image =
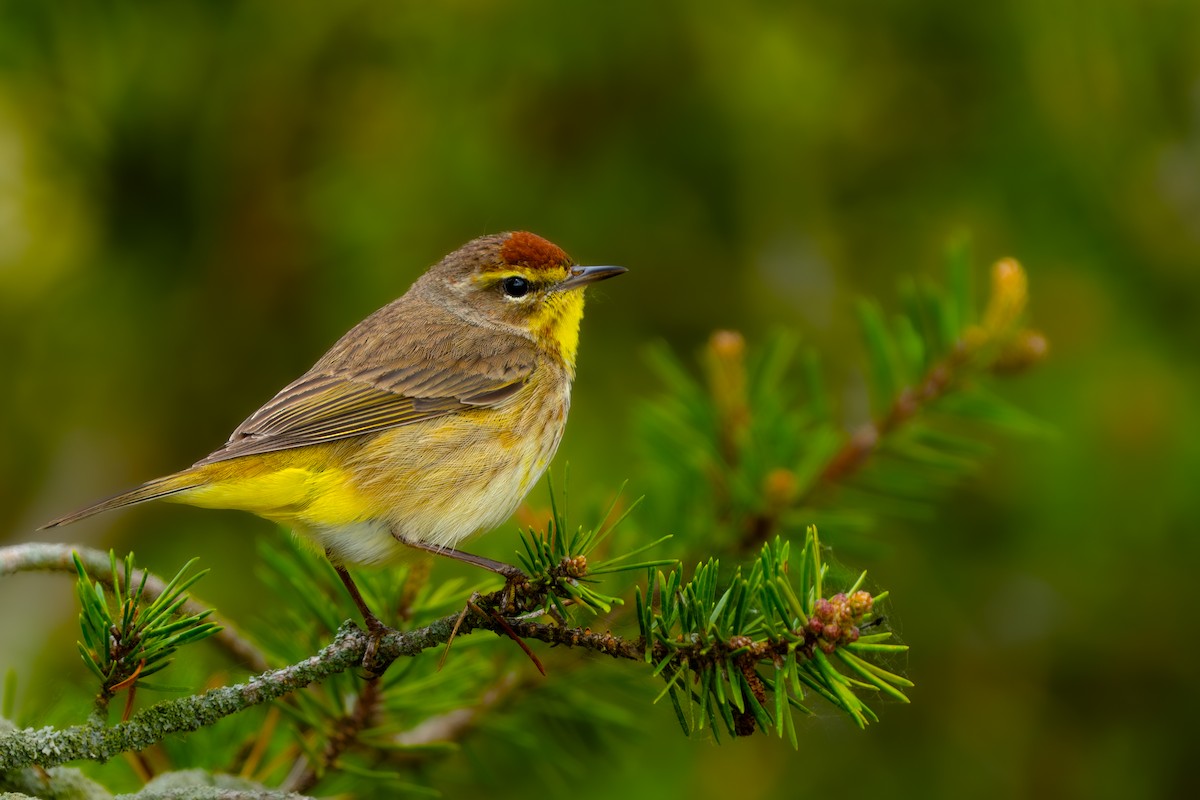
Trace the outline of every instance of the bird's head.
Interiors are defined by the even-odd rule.
[[[519,231],[477,238],[448,255],[422,278],[426,290],[431,291],[450,309],[472,323],[504,329],[527,336],[540,348],[560,358],[568,367],[573,368],[578,345],[578,333],[584,306],[584,290],[589,284],[622,274],[628,270],[615,266],[579,266],[559,247],[535,234]]]

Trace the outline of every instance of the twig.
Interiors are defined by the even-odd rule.
[[[340,628],[334,641],[314,656],[296,664],[260,675],[245,683],[214,689],[196,696],[160,702],[124,722],[109,727],[95,722],[64,729],[25,729],[0,735],[0,772],[32,764],[48,767],[79,759],[106,761],[119,753],[146,748],[172,733],[189,732],[208,726],[225,717],[360,666],[372,636],[347,622]],[[458,636],[477,630],[490,630],[502,636],[508,633],[488,614],[471,613],[464,617],[455,612],[414,631],[389,633],[379,640],[378,655],[389,662],[397,658],[414,656],[427,649],[444,645],[458,624]],[[505,619],[506,625],[522,637],[552,644],[588,649],[622,659],[643,661],[646,642],[578,628],[569,629],[519,618]],[[651,653],[655,661],[670,657],[694,666],[726,657],[722,643],[707,642],[668,650],[658,642]],[[758,642],[746,655],[756,659],[773,659],[789,650],[809,654],[816,639],[805,631],[803,644],[784,640]],[[503,589],[480,598],[485,610],[505,601]]]
[[[825,487],[831,487],[843,483],[863,469],[883,439],[914,417],[929,405],[947,393],[955,384],[959,369],[969,362],[969,352],[961,343],[948,356],[928,370],[917,385],[902,388],[886,414],[879,420],[866,423],[854,431],[828,462],[817,478],[808,489],[789,503],[798,507]],[[779,517],[777,513],[760,513],[750,517],[739,541],[740,549],[750,551],[760,546],[774,534]]]
[[[343,626],[334,641],[316,655],[297,664],[260,675],[245,683],[211,690],[200,695],[161,702],[123,722],[110,727],[93,723],[57,730],[50,728],[18,730],[0,737],[0,771],[31,764],[47,767],[78,759],[105,761],[122,752],[142,749],[157,742],[170,733],[193,731],[246,708],[263,703],[358,665],[367,646],[368,635],[352,626]]]
[[[108,554],[96,549],[76,545],[53,543],[27,543],[0,548],[0,576],[32,571],[66,572],[75,575],[76,571],[71,554],[77,553],[89,575],[107,585],[111,585],[111,568]],[[213,614],[210,619],[223,629],[212,637],[223,649],[253,672],[264,672],[270,668],[265,656],[241,634],[232,623]],[[166,583],[151,573],[146,582],[144,597],[151,602],[163,593]],[[179,613],[185,615],[199,614],[210,609],[193,597],[179,609]],[[143,570],[135,570],[130,580],[136,585],[142,580]]]
[[[978,324],[965,327],[947,355],[929,369],[917,384],[902,389],[883,418],[859,428],[826,466],[820,477],[820,484],[833,484],[843,481],[858,471],[885,436],[901,426],[954,387],[961,373],[972,368],[1004,373],[1022,370],[1046,358],[1048,345],[1044,336],[1037,331],[1021,328],[1021,318],[1028,301],[1027,279],[1024,271],[1014,259],[1002,259],[993,266],[988,303]]]
[[[842,482],[860,470],[883,438],[917,415],[924,408],[945,394],[954,383],[957,369],[966,362],[963,351],[957,348],[951,355],[932,367],[917,386],[903,388],[894,401],[887,414],[880,420],[867,423],[856,430],[832,458],[821,473],[819,483],[827,485]]]
[[[511,638],[522,650],[538,670],[541,675],[546,676],[546,670],[541,662],[529,647],[500,614],[497,610],[491,609],[487,612],[485,612],[469,602],[468,606],[478,613],[487,613],[499,625],[501,630]]]
[[[320,770],[304,756],[299,759],[281,789],[293,793],[306,794],[349,746],[355,742],[361,731],[368,727],[378,707],[381,696],[381,678],[377,676],[367,680],[357,698],[353,710],[333,722],[333,733],[327,742],[321,757]]]
[[[371,636],[349,622],[339,629],[334,640],[317,654],[297,664],[264,673],[244,683],[215,689],[195,696],[160,702],[128,720],[110,727],[94,722],[59,730],[52,728],[26,729],[0,735],[0,772],[32,763],[47,767],[78,759],[105,761],[122,752],[145,748],[172,733],[193,731],[208,726],[225,717],[360,666]],[[387,634],[379,643],[379,656],[388,660],[416,654],[444,643],[459,615],[453,613],[417,630]],[[463,622],[460,635],[489,625],[490,619],[472,616]]]

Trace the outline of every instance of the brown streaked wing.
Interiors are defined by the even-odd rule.
[[[392,370],[374,377],[380,383],[370,383],[329,374],[311,373],[291,384],[239,426],[224,447],[198,462],[197,466],[249,455],[265,453],[330,442],[434,418],[466,409],[498,405],[521,389],[532,370],[532,364],[510,366],[499,374],[480,372],[438,373],[422,367],[407,370]]]

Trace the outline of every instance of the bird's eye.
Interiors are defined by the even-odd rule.
[[[504,279],[501,283],[502,289],[507,296],[514,298],[519,298],[524,296],[532,290],[532,283],[525,278],[517,276],[512,276]]]

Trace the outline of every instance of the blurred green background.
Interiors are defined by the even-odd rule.
[[[654,785],[693,797],[842,793],[935,797],[1184,797],[1193,787],[1197,691],[1190,585],[1200,565],[1200,429],[1200,5],[1190,0],[1068,0],[665,3],[59,2],[3,0],[0,5],[0,533],[6,545],[36,537],[137,550],[141,562],[166,573],[194,554],[214,570],[198,591],[235,618],[273,600],[255,593],[253,540],[271,527],[249,516],[159,505],[101,517],[48,536],[32,530],[51,516],[196,460],[364,315],[401,293],[429,263],[479,233],[526,228],[551,238],[583,263],[623,263],[631,274],[591,292],[571,422],[558,461],[570,460],[574,484],[604,492],[637,475],[630,409],[656,390],[640,352],[657,338],[690,355],[716,326],[743,329],[753,343],[781,325],[795,329],[845,372],[851,408],[860,353],[852,305],[864,293],[894,306],[900,274],[939,275],[946,243],[968,234],[980,271],[999,256],[1017,256],[1030,272],[1033,321],[1051,340],[1052,359],[1001,392],[1058,428],[1055,441],[997,440],[997,455],[929,524],[883,526],[881,556],[861,564],[895,599],[891,621],[911,648],[912,706],[884,705],[880,724],[863,733],[832,713],[801,723],[801,752],[766,737],[719,746],[678,737],[669,707],[636,707],[647,727],[614,753],[581,760],[580,797],[634,796]],[[75,605],[67,579],[25,575],[0,581],[0,671],[13,665],[32,694],[53,698],[55,683],[84,677],[73,651]],[[495,796],[527,795],[527,786],[490,781],[484,754],[443,781],[464,791],[479,780]],[[60,668],[34,668],[44,650],[63,654]]]

